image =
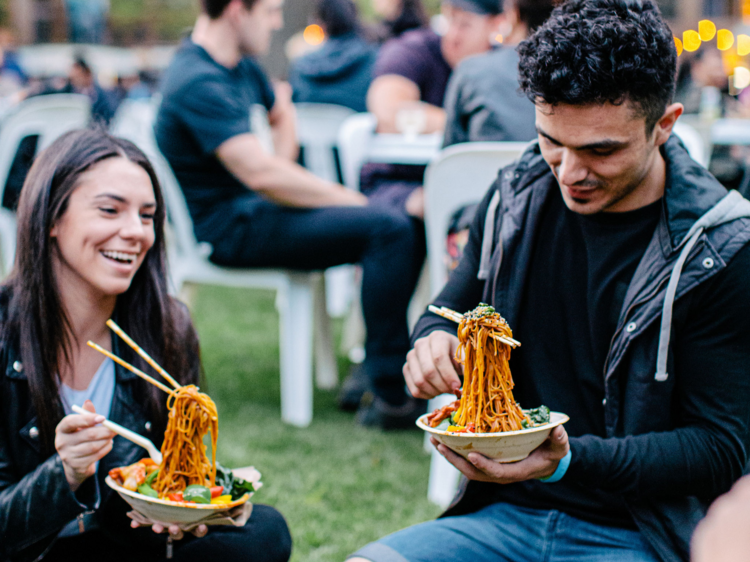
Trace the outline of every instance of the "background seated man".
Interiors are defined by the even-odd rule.
[[[193,219],[197,239],[213,245],[211,260],[220,265],[318,270],[345,263],[361,263],[363,270],[362,303],[367,331],[365,370],[377,399],[359,416],[362,423],[387,427],[411,427],[421,405],[406,395],[399,368],[409,345],[406,311],[421,263],[415,259],[415,231],[409,219],[388,209],[368,207],[366,197],[318,178],[293,162],[297,155],[294,112],[288,85],[280,83],[274,90],[259,65],[250,56],[267,52],[273,30],[282,27],[282,0],[203,0],[203,10],[191,38],[184,42],[164,76],[162,88],[163,100],[155,126],[157,141],[179,181]],[[276,155],[266,150],[250,124],[251,107],[259,105],[268,111]]]
[[[519,91],[518,74],[519,56],[515,48],[549,18],[557,0],[504,0],[503,44],[488,53],[467,58],[455,70],[447,87],[445,99],[446,122],[443,147],[460,143],[490,141],[509,142],[530,141],[536,137],[534,103]]]
[[[399,113],[403,111],[415,111],[424,121],[423,133],[441,132],[445,124],[445,113],[442,107],[446,89],[452,69],[467,57],[491,50],[501,19],[500,0],[443,0],[441,10],[449,26],[442,37],[429,28],[414,30],[388,42],[382,47],[375,65],[374,78],[368,92],[367,109],[377,117],[378,131],[382,133],[399,133]],[[361,185],[364,193],[397,209],[404,209],[413,216],[423,217],[422,190],[414,191],[422,185],[425,166],[369,164],[363,168]]]
[[[520,85],[535,103],[539,141],[501,174],[479,207],[464,257],[435,303],[460,311],[470,310],[481,301],[491,303],[506,319],[523,346],[512,353],[510,363],[515,382],[514,397],[527,408],[544,404],[571,417],[524,461],[504,465],[472,452],[467,461],[441,445],[437,449],[467,477],[459,496],[443,518],[400,531],[360,550],[349,562],[572,561],[687,562],[691,534],[712,500],[732,486],[747,465],[750,440],[750,345],[750,298],[746,281],[750,272],[750,202],[725,188],[692,158],[671,131],[683,108],[674,102],[676,54],[672,33],[651,0],[567,0],[520,49]],[[455,324],[429,313],[416,326],[404,373],[412,394],[426,399],[461,386],[452,357],[458,343]]]

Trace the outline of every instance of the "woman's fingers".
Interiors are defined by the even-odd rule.
[[[63,418],[58,425],[56,429],[58,433],[70,434],[96,425],[106,420],[103,416],[94,413],[90,414],[71,414]]]
[[[182,530],[181,530],[179,526],[175,525],[170,525],[168,531],[169,529],[169,533],[173,540],[180,540],[182,539],[184,535]]]
[[[208,527],[204,524],[202,524],[198,526],[198,527],[191,531],[193,535],[199,538],[200,538],[206,535],[208,531]]]

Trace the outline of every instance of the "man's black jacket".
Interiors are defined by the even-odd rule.
[[[734,192],[730,194],[706,171],[693,161],[674,135],[662,149],[667,165],[667,180],[661,219],[631,281],[604,368],[606,437],[587,435],[571,438],[572,461],[564,478],[622,495],[638,528],[664,562],[688,561],[690,535],[712,501],[741,476],[748,460],[748,443],[750,436],[750,331],[746,326],[731,326],[723,319],[734,306],[750,316],[750,290],[704,322],[718,327],[706,356],[717,357],[710,371],[698,373],[685,364],[691,357],[685,346],[690,337],[683,328],[703,312],[694,296],[701,285],[721,275],[750,238],[750,203]],[[513,327],[516,323],[541,209],[551,190],[558,187],[534,143],[515,164],[503,170],[478,209],[463,259],[434,304],[461,311],[472,309],[481,301],[491,303]],[[457,515],[474,511],[490,501],[494,484],[466,482],[446,515]],[[415,327],[413,342],[437,329],[456,334],[455,324],[427,312]],[[741,280],[750,278],[750,270],[731,273]]]

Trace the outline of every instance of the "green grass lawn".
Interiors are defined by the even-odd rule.
[[[280,422],[280,396],[278,322],[273,292],[200,287],[193,305],[193,317],[200,335],[208,391],[217,403],[220,419],[218,457],[224,465],[232,467],[253,465],[262,472],[264,485],[253,501],[273,505],[286,517],[294,539],[293,562],[339,561],[362,545],[394,531],[436,517],[440,510],[426,500],[429,457],[422,448],[423,436],[417,431],[385,433],[357,427],[352,414],[338,412],[335,402],[335,392],[315,391],[314,421],[308,429],[297,429]],[[348,366],[342,357],[339,371],[343,376]]]

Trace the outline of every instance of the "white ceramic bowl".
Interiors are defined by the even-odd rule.
[[[154,521],[169,523],[189,525],[220,513],[228,511],[247,502],[252,494],[247,493],[239,499],[227,504],[198,504],[175,502],[149,497],[126,489],[118,485],[109,475],[105,481],[108,486],[114,490],[136,511]]]
[[[428,425],[425,420],[428,414],[421,416],[416,422],[419,427],[433,436],[441,443],[464,458],[468,458],[469,453],[476,452],[498,462],[505,463],[517,462],[524,459],[545,441],[554,427],[565,423],[570,419],[567,415],[556,412],[551,412],[550,423],[526,429],[516,431],[495,433],[455,433],[439,430]]]

